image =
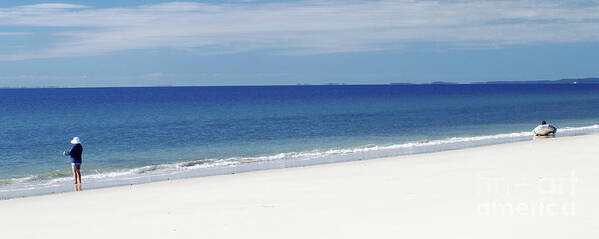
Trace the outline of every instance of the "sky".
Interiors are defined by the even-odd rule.
[[[557,0],[482,1],[466,0],[432,1],[398,0],[366,1],[350,0],[314,1],[233,0],[176,2],[152,0],[144,1],[17,1],[0,1],[0,87],[56,87],[224,85],[283,85],[340,83],[355,84],[420,83],[443,81],[463,83],[504,80],[554,80],[566,78],[599,77],[599,1]]]

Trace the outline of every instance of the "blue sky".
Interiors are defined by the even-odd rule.
[[[477,1],[467,0],[445,1],[259,1],[68,1],[52,2],[30,1],[4,1],[0,3],[0,87],[65,86],[144,86],[167,85],[257,85],[346,83],[351,84],[382,84],[394,82],[426,83],[436,81],[468,82],[498,80],[550,80],[563,78],[599,76],[599,1]]]

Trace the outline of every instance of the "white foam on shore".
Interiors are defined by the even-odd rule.
[[[347,161],[432,152],[521,141],[532,140],[532,132],[515,132],[512,133],[466,137],[454,137],[437,140],[410,142],[398,144],[380,145],[367,145],[360,147],[305,151],[306,152],[289,152],[253,157],[234,157],[222,159],[205,159],[166,164],[150,165],[131,169],[127,169],[84,175],[83,180],[88,188],[96,188],[136,183],[140,183],[181,178],[233,173],[264,169],[281,168]],[[68,191],[72,178],[56,172],[55,178],[32,176],[0,180],[0,191],[4,198]],[[558,129],[557,136],[569,136],[594,133],[599,132],[599,124],[581,127],[567,127]]]

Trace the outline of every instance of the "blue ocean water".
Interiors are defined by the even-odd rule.
[[[85,187],[89,188],[263,169],[295,166],[444,150],[531,139],[530,131],[543,119],[558,127],[558,136],[599,132],[599,85],[332,85],[327,86],[180,87],[0,89],[0,198],[66,191],[70,189],[71,180],[69,160],[60,153],[70,148],[69,140],[74,136],[80,137],[84,148],[82,172]]]

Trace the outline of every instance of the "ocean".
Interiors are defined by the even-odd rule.
[[[60,153],[71,148],[70,138],[80,136],[84,149],[82,170],[84,189],[267,169],[291,167],[447,150],[527,140],[532,140],[531,130],[543,119],[558,127],[557,137],[599,132],[599,85],[489,85],[466,84],[462,85],[357,85],[289,86],[191,87],[77,88],[0,89],[0,199],[72,191],[72,179],[69,159]]]

